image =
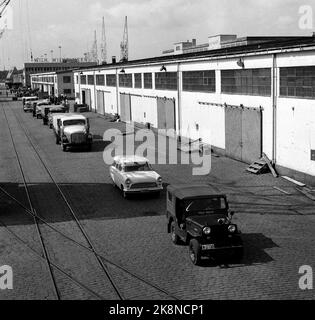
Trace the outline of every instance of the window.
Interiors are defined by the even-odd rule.
[[[87,75],[81,75],[80,79],[81,77],[81,84],[86,84],[87,83],[86,76]]]
[[[116,87],[116,75],[114,74],[108,74],[110,75],[106,75],[106,82],[107,86]]]
[[[306,67],[296,67],[280,68],[280,96],[287,97],[291,97],[310,98],[315,99],[315,66],[308,66]]]
[[[71,76],[63,76],[63,83],[71,83]]]
[[[147,89],[152,89],[152,73],[144,73],[144,88]]]
[[[72,90],[70,89],[64,89],[64,94],[71,94],[72,92]]]
[[[121,87],[125,87],[132,88],[132,74],[120,74],[119,77],[119,86]]]
[[[215,82],[215,72],[214,70],[208,71],[193,71],[183,72],[183,91],[205,92],[215,92],[216,87]]]
[[[90,85],[94,85],[94,75],[88,75],[88,84]]]
[[[141,73],[137,73],[135,74],[134,75],[134,87],[137,88],[142,88],[142,75]],[[152,77],[151,75],[151,79],[152,80]],[[151,83],[153,82],[151,81]]]
[[[105,85],[105,76],[103,75],[96,75],[96,85],[103,86]]]
[[[262,69],[257,69],[235,70],[221,70],[221,83],[222,93],[233,94],[251,95],[264,96],[271,96],[271,69],[267,68]]]
[[[177,90],[177,72],[158,72],[160,73],[155,73],[155,88],[161,90]]]

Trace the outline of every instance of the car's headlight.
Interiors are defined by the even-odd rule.
[[[125,182],[126,186],[129,187],[130,187],[131,183],[132,183],[130,179],[128,178]]]
[[[234,225],[229,225],[228,230],[230,233],[235,233],[236,231],[236,226]]]
[[[211,228],[209,227],[205,227],[204,229],[203,227],[203,232],[205,235],[209,235],[211,232]]]
[[[160,177],[159,176],[158,181],[161,185],[162,181],[162,178]]]

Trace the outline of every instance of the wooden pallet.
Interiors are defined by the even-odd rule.
[[[261,159],[256,161],[249,166],[246,170],[247,171],[254,174],[260,174],[264,173],[268,171],[268,165],[266,161],[262,158]]]
[[[249,166],[246,170],[247,171],[254,174],[261,174],[265,173],[269,171],[273,174],[274,177],[278,177],[278,174],[272,165],[271,162],[264,152],[262,158],[256,161]]]

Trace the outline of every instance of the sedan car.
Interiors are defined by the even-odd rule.
[[[110,176],[113,181],[114,185],[118,187],[122,192],[125,199],[129,194],[145,193],[155,193],[159,194],[163,190],[162,179],[160,175],[153,170],[147,158],[135,156],[118,156],[114,158],[114,162],[110,169]]]

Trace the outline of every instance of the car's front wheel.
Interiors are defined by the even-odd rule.
[[[191,239],[189,245],[189,255],[191,260],[194,265],[199,265],[201,261],[201,250],[199,242],[195,239]]]
[[[180,240],[177,234],[176,235],[175,224],[174,220],[171,224],[170,229],[171,235],[171,239],[173,243],[177,245],[178,243],[179,245]]]

